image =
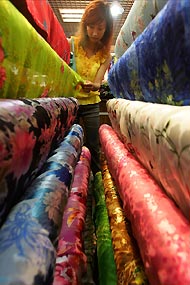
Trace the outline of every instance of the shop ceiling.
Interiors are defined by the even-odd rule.
[[[84,9],[86,6],[90,1],[76,0],[73,1],[69,0],[48,0],[49,3],[58,19],[64,30],[66,37],[70,37],[70,36],[75,34],[77,31],[79,23],[68,22],[64,22],[61,15],[60,10],[61,9]],[[119,32],[126,19],[129,12],[133,4],[134,0],[123,0],[125,1],[120,0],[119,2],[123,8],[124,9],[123,13],[115,18],[114,19],[114,28],[113,47],[114,45],[116,40]],[[111,5],[113,1],[108,1]]]

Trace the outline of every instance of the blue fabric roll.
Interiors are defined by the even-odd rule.
[[[190,16],[190,4],[189,0],[169,0],[163,8],[127,50],[118,60],[108,73],[108,81],[112,94],[117,98],[122,97],[131,100],[137,100],[149,102],[177,105],[190,105]]]
[[[49,237],[53,244],[56,243],[60,230],[64,209],[67,202],[71,184],[74,174],[75,167],[80,155],[82,149],[83,141],[83,131],[81,125],[74,124],[65,138],[58,148],[54,150],[52,154],[47,161],[42,169],[41,173],[33,182],[30,187],[28,187],[25,194],[22,198],[22,200],[29,200],[31,205],[31,216],[36,218],[41,225],[48,231]]]

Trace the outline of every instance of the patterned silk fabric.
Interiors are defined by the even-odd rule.
[[[10,1],[6,0],[0,2],[0,84],[0,98],[17,98],[60,97],[75,97],[80,89],[80,83],[83,82],[82,78],[68,66],[41,36],[37,32],[27,20],[13,5]]]
[[[144,271],[144,266],[141,259],[138,247],[133,236],[131,232],[131,226],[129,222],[126,218],[123,210],[121,204],[122,204],[116,189],[116,187],[109,171],[107,162],[104,156],[102,158],[102,164],[103,182],[105,194],[106,203],[110,224],[112,240],[114,251],[114,257],[116,265],[117,271],[118,280],[117,285],[124,285],[128,284],[133,285],[145,285],[149,284],[149,283]]]
[[[59,237],[58,243],[56,264],[55,267],[54,280],[53,284],[56,285],[82,284],[82,278],[84,274],[87,270],[87,259],[83,249],[83,245],[82,232],[84,228],[85,217],[86,213],[86,202],[88,189],[88,185],[90,173],[90,166],[91,156],[89,150],[85,147],[83,147],[79,162],[77,163],[74,174],[74,178],[72,183],[71,190],[65,210],[63,215],[61,231]]]
[[[169,0],[135,0],[129,13],[122,27],[121,28],[117,38],[116,41],[114,51],[115,49],[115,55],[117,59],[121,57],[134,41],[144,30],[153,19],[164,6],[167,2]]]
[[[98,263],[99,283],[97,284],[104,285],[117,285],[117,279],[116,266],[114,258],[113,248],[110,229],[109,219],[107,210],[106,206],[104,190],[102,176],[101,172],[97,172],[94,179],[94,187],[95,207],[95,211],[94,215],[95,219],[95,227],[97,239],[97,253]]]
[[[75,167],[80,155],[83,142],[83,130],[80,125],[74,124],[67,135],[57,148],[50,155],[40,173],[30,186],[26,190],[25,195],[20,199],[24,200],[29,200],[32,207],[32,216],[36,218],[43,226],[49,233],[49,237],[53,244],[56,242],[60,231],[62,217],[67,201],[70,188],[71,182],[73,178]]]
[[[190,219],[190,186],[188,182],[189,180],[190,166],[190,146],[189,127],[187,123],[190,119],[190,106],[174,106],[168,105],[147,103],[138,101],[129,101],[125,99],[112,99],[107,102],[107,107],[108,113],[112,126],[129,151],[133,153],[139,160],[149,171],[154,177],[164,188],[168,196],[172,198],[180,208],[189,221]]]
[[[127,150],[116,134],[112,127],[104,124],[100,126],[100,141],[107,160],[110,172],[116,184],[123,203],[123,207],[126,217],[130,220],[134,236],[137,241],[145,268],[147,276],[151,284],[168,285],[168,284],[177,285],[190,285],[190,272],[189,268],[190,252],[189,242],[190,240],[190,225],[181,212],[172,201],[165,194],[149,173]]]
[[[39,284],[43,285],[52,284],[56,256],[53,244],[58,238],[61,226],[61,220],[66,203],[68,198],[68,194],[74,173],[74,169],[80,154],[83,142],[83,132],[81,126],[74,124],[68,134],[58,148],[54,150],[52,154],[46,162],[39,176],[34,181],[20,201],[14,206],[0,230],[0,283],[4,285],[17,284]]]
[[[4,220],[8,212],[13,205],[16,204],[21,196],[37,175],[46,161],[50,153],[63,139],[66,133],[72,125],[76,117],[78,106],[77,100],[73,98],[46,98],[42,99],[22,99],[18,100],[4,99],[0,100],[0,186],[0,225]]]
[[[95,228],[93,216],[94,205],[93,192],[93,175],[91,171],[90,175],[90,179],[89,182],[87,199],[86,204],[86,215],[85,220],[84,229],[82,233],[83,239],[84,252],[87,258],[87,269],[86,274],[84,274],[82,282],[83,282],[83,284],[95,285],[98,278],[96,268],[96,251],[97,241],[95,233]]]
[[[108,74],[108,81],[113,97],[150,102],[177,105],[190,105],[190,86],[189,82],[190,74],[190,26],[189,21],[190,9],[189,0],[168,0],[164,7],[156,16],[147,27],[137,38],[111,69]]]

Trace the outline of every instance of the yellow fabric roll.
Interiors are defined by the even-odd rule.
[[[116,190],[115,186],[110,173],[108,167],[105,157],[102,157],[102,168],[103,182],[105,193],[106,204],[108,212],[110,223],[111,233],[114,252],[114,257],[116,264],[118,280],[118,285],[144,285],[149,284],[148,280],[145,273],[144,268],[136,242],[133,238],[129,221],[127,221],[121,206],[121,202]]]

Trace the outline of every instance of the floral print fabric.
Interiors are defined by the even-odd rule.
[[[75,284],[82,284],[82,279],[84,274],[87,270],[87,258],[84,252],[83,245],[82,231],[84,230],[84,226],[86,211],[86,203],[88,190],[88,186],[90,171],[90,167],[91,155],[88,149],[83,146],[80,158],[77,164],[75,169],[73,182],[72,182],[70,194],[65,209],[62,220],[62,224],[58,242],[57,255],[55,268],[54,275],[54,279],[53,284],[55,285],[60,284],[64,285]]]
[[[190,85],[189,81],[190,75],[190,39],[189,41],[190,27],[189,21],[190,9],[189,0],[168,0],[164,7],[156,16],[147,27],[137,38],[122,56],[118,60],[108,73],[108,82],[113,96],[119,98],[174,105],[190,105]]]
[[[83,142],[83,130],[81,126],[74,124],[67,135],[56,149],[52,151],[49,158],[48,158],[38,176],[26,190],[24,194],[20,199],[25,201],[29,199],[32,210],[32,217],[35,217],[43,226],[49,233],[49,237],[53,244],[56,242],[60,231],[61,225],[62,216],[68,199],[68,196],[72,179],[73,179],[75,167],[80,155]]]
[[[74,174],[74,169],[81,152],[83,141],[83,131],[81,126],[74,124],[67,135],[57,148],[53,152],[45,163],[40,175],[35,180],[18,203],[14,206],[0,230],[0,283],[4,285],[17,284],[30,285],[35,284],[39,284],[43,285],[52,284],[56,256],[55,252],[56,244],[61,227],[61,221],[64,209],[68,198],[68,194]]]
[[[78,108],[78,103],[76,99],[72,98],[43,98],[39,99],[22,99],[18,100],[10,99],[0,99],[0,169],[1,173],[0,178],[0,209],[0,225],[3,221],[11,207],[18,202],[18,200],[37,175],[46,161],[51,151],[55,148],[57,144],[61,142],[75,120]]]
[[[138,162],[132,154],[128,151],[115,132],[112,127],[104,124],[100,126],[99,132],[102,149],[107,160],[110,172],[117,186],[121,198],[123,202],[123,206],[126,217],[130,220],[134,236],[138,243],[147,276],[151,284],[168,285],[168,284],[177,285],[190,285],[190,272],[189,268],[190,250],[189,244],[190,230],[190,224],[179,209],[167,195],[163,191],[146,169]]]
[[[169,0],[135,0],[125,21],[120,31],[116,40],[115,47],[115,54],[116,58],[120,58],[128,48],[134,41],[144,30],[153,19],[164,6],[167,2]]]
[[[96,269],[96,246],[97,241],[95,231],[94,218],[92,213],[94,212],[94,207],[93,186],[93,175],[91,171],[90,176],[88,188],[88,192],[86,204],[86,214],[83,233],[82,232],[83,240],[83,244],[84,252],[87,258],[87,269],[86,273],[83,277],[83,284],[96,284],[96,280],[98,280],[98,277],[96,273],[95,275]]]
[[[109,170],[107,162],[104,156],[102,158],[102,169],[104,190],[105,194],[106,206],[107,207],[110,224],[111,233],[112,241],[114,252],[114,259],[116,264],[118,281],[117,284],[120,285],[132,284],[133,285],[148,285],[149,283],[144,270],[144,266],[140,255],[138,247],[131,232],[131,226],[129,222],[126,218],[118,192]]]
[[[188,183],[190,170],[190,140],[188,135],[189,129],[187,122],[190,118],[190,106],[184,106],[182,107],[133,101],[129,101],[124,99],[112,99],[107,102],[108,113],[112,126],[129,151],[131,151],[163,187],[168,195],[174,200],[189,221],[190,219],[190,187]]]
[[[60,58],[57,54],[50,46],[37,32],[27,20],[13,5],[10,1],[6,0],[4,1],[0,1],[0,80],[0,98],[27,98],[50,97],[75,97],[75,96],[80,88],[80,83],[83,82],[82,78],[67,65],[65,61]]]

